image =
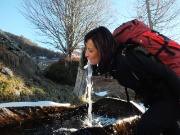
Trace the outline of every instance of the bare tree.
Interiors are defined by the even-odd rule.
[[[167,30],[168,30],[171,35],[172,36],[173,36],[171,31],[172,29],[175,35],[180,34],[179,30],[178,29],[176,33],[175,30],[179,28],[180,20],[180,16],[179,11],[180,13],[180,8],[178,2],[178,0],[136,0],[135,4],[136,3],[139,3],[135,5],[135,10],[137,14],[135,15],[136,17],[144,22],[149,25],[150,28],[161,32],[165,32],[166,34]]]
[[[55,47],[61,51],[63,53],[64,53],[67,58],[70,58],[72,53],[75,49],[79,48],[80,43],[81,44],[85,34],[91,29],[100,25],[104,25],[109,24],[112,17],[109,13],[110,5],[111,5],[108,0],[24,0],[21,4],[21,8],[20,10],[22,13],[26,18],[28,20],[32,23],[35,28],[39,30],[40,30],[41,35],[46,37],[46,39],[41,42],[49,44]]]

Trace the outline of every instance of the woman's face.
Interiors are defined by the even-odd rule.
[[[87,58],[91,63],[91,65],[95,65],[99,63],[100,61],[100,56],[98,51],[91,39],[89,39],[86,43],[86,51],[85,55]]]

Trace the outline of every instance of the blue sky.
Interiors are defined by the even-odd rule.
[[[39,37],[36,35],[34,30],[31,25],[24,17],[20,12],[18,9],[19,7],[20,9],[20,2],[23,0],[2,0],[0,6],[0,29],[4,31],[9,32],[16,35],[21,36],[21,35],[29,39],[33,42],[34,42],[43,47],[46,47],[42,44],[38,43],[38,42]],[[112,1],[118,3],[116,4],[118,9],[121,9],[120,13],[121,12],[126,12],[125,6],[130,4],[127,0],[122,3],[120,0],[116,0]],[[118,19],[121,20],[119,24],[123,23],[123,21],[122,19]],[[128,1],[132,1],[134,0],[130,0]]]
[[[40,46],[45,47],[49,49],[53,50],[55,49],[50,46],[46,47],[48,45],[42,45],[44,44],[37,42],[42,38],[35,33],[36,31],[33,29],[31,24],[24,17],[20,12],[18,9],[19,7],[20,9],[20,2],[22,2],[22,0],[2,0],[0,6],[0,29],[4,31],[9,32],[16,35],[21,36],[21,35],[29,39],[33,42],[38,44]],[[131,11],[132,3],[136,0],[127,0],[122,2],[122,0],[114,0],[111,2],[115,3],[115,7],[117,10],[117,21],[112,25],[107,27],[112,31],[118,26],[124,22],[131,20],[132,20],[132,18],[128,18],[124,16],[131,16],[127,13],[133,13],[132,9]],[[114,14],[113,12],[112,14]]]
[[[9,32],[13,34],[15,34],[19,36],[23,35],[25,37],[29,39],[34,42],[36,41],[36,35],[34,35],[33,29],[32,29],[30,24],[23,16],[19,11],[18,8],[19,8],[19,4],[21,0],[2,0],[0,6],[0,29],[4,31]]]

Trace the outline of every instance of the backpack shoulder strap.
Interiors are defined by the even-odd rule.
[[[126,57],[127,53],[127,48],[125,48],[119,51],[121,52],[118,53],[119,57],[118,55],[119,58],[119,61],[122,67],[123,65],[124,69],[126,69],[133,74],[134,78],[135,77],[138,81],[139,79],[135,73],[134,74],[134,69],[132,65],[131,65],[127,59],[127,55]]]

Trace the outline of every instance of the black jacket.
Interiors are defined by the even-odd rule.
[[[119,50],[112,63],[109,68],[106,69],[111,73],[111,74],[119,83],[121,85],[134,90],[137,94],[141,96],[148,105],[152,104],[156,99],[163,98],[172,98],[176,100],[180,99],[180,80],[179,78],[174,71],[169,68],[161,63],[158,62],[142,54],[137,52],[134,50]]]

